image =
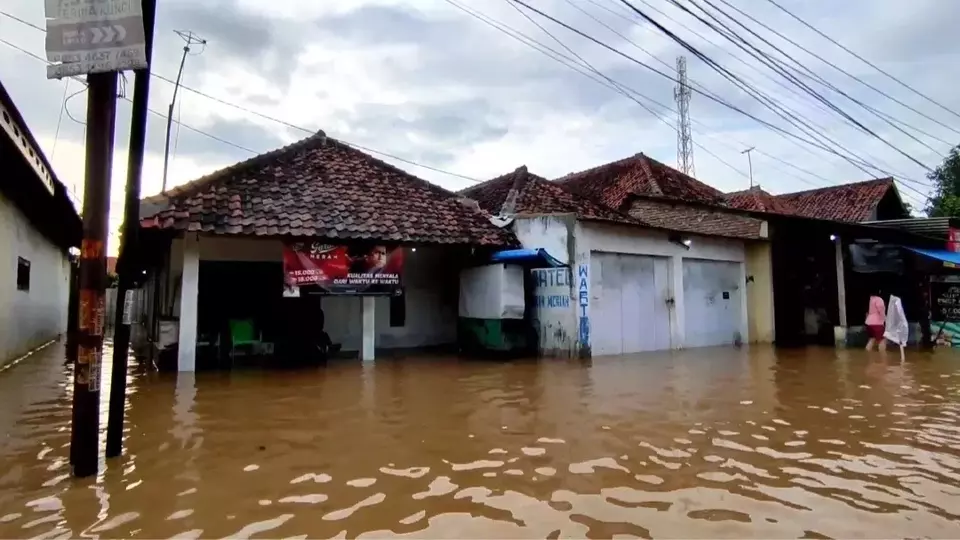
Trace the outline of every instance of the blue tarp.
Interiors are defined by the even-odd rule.
[[[546,250],[542,249],[517,249],[501,251],[494,253],[491,260],[495,262],[523,265],[529,265],[535,267],[558,267],[565,266],[558,260],[549,254]]]
[[[960,265],[960,253],[943,250],[930,250],[906,247],[910,250],[919,254],[955,265]]]

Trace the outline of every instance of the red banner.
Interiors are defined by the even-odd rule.
[[[960,252],[960,230],[950,227],[948,231],[948,240],[946,250],[953,252]]]
[[[298,297],[303,294],[386,295],[397,295],[401,293],[401,277],[404,259],[403,249],[395,246],[373,245],[354,247],[316,243],[284,243],[283,259],[284,263],[284,297]]]

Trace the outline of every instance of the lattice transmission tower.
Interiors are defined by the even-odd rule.
[[[687,175],[695,176],[695,171],[689,107],[692,94],[688,82],[686,60],[685,56],[678,56],[677,61],[677,85],[674,91],[678,114],[677,124],[677,159],[679,169]]]

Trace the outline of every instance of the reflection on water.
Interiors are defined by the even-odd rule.
[[[409,359],[368,365],[340,364],[314,370],[168,376],[131,371],[125,456],[108,462],[97,480],[75,481],[68,476],[69,370],[61,365],[62,352],[55,346],[0,376],[0,537],[370,537],[399,536],[444,538],[671,537],[960,537],[960,359],[946,353],[900,359],[855,351],[700,350],[579,362],[478,363],[444,359]]]

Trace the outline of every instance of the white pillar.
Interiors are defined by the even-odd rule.
[[[750,336],[749,321],[748,317],[749,313],[750,305],[748,301],[747,284],[746,262],[741,262],[739,266],[740,307],[741,319],[740,323],[741,333],[741,344],[748,344],[752,342],[752,336]]]
[[[673,349],[678,350],[684,348],[685,338],[685,306],[683,286],[683,258],[678,255],[670,257],[670,294],[673,300],[673,307],[670,313],[671,335],[671,345]]]
[[[197,322],[197,313],[199,277],[199,237],[193,233],[186,233],[184,241],[183,264],[180,293],[180,306],[178,356],[178,371],[185,372],[194,372],[196,368]]]
[[[362,296],[362,332],[361,359],[364,361],[374,361],[375,357],[375,337],[376,333],[375,322],[375,313],[376,297],[372,296]]]
[[[839,326],[834,328],[834,333],[836,345],[841,346],[845,346],[848,326],[848,322],[846,305],[845,282],[842,241],[840,237],[836,235],[835,242],[835,259],[837,279],[838,297]]]

